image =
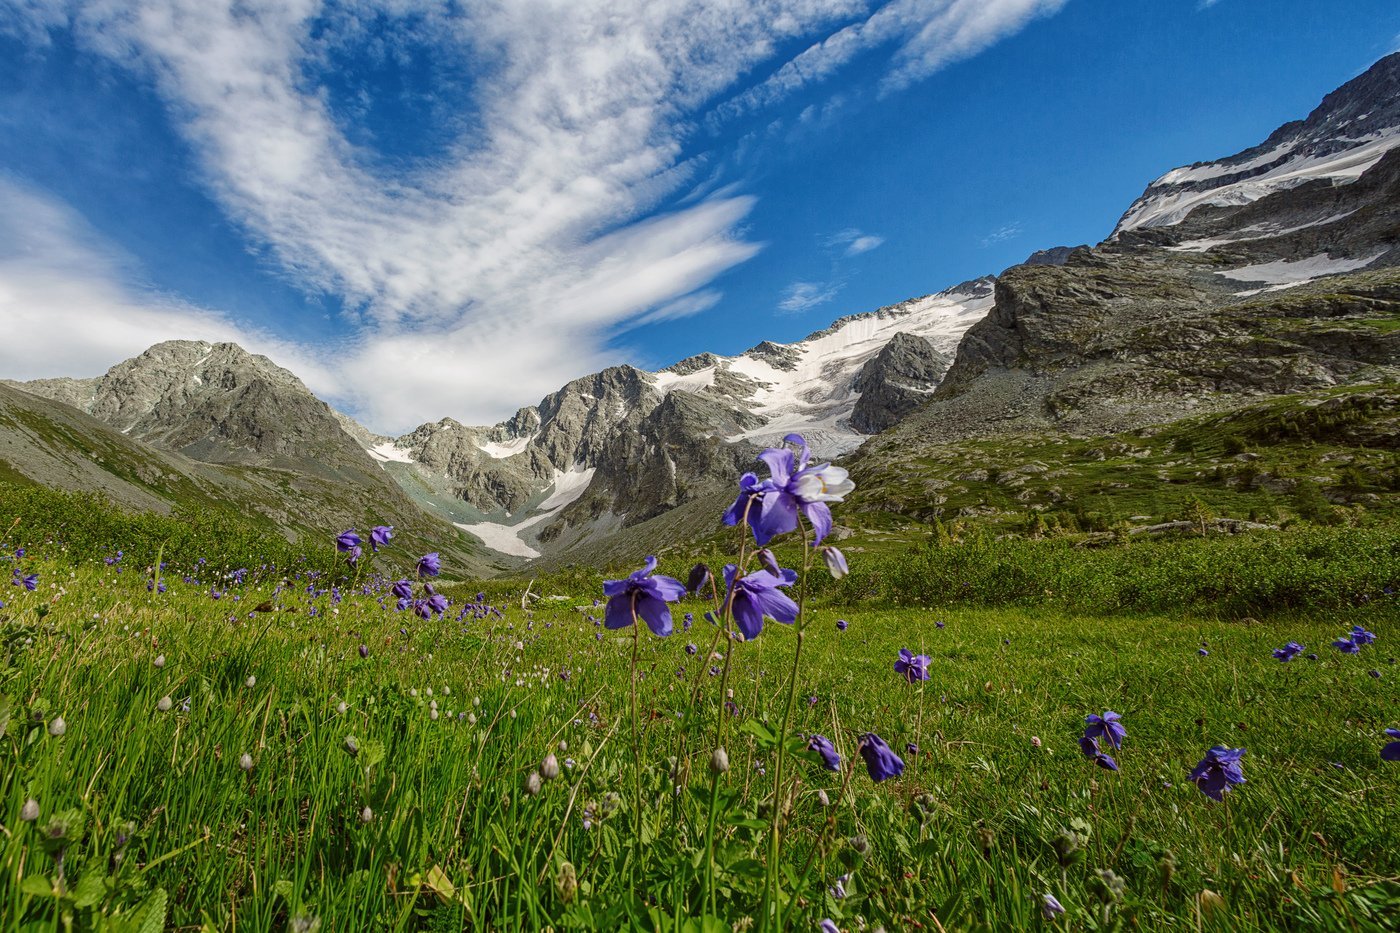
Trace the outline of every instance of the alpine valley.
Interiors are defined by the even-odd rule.
[[[0,479],[102,493],[130,509],[169,511],[184,502],[222,503],[298,538],[376,519],[452,552],[474,573],[633,559],[642,549],[684,548],[715,533],[718,509],[760,450],[794,431],[850,469],[858,488],[836,534],[862,547],[920,538],[951,522],[979,522],[1030,535],[1071,522],[1086,532],[1122,523],[1147,528],[1201,499],[1222,514],[1268,522],[1296,508],[1387,508],[1400,473],[1400,55],[1394,53],[1325,98],[1313,112],[1237,155],[1176,169],[1151,182],[1102,244],[1040,251],[1022,265],[896,305],[846,317],[794,344],[763,342],[732,358],[701,352],[655,373],[621,365],[577,379],[497,425],[472,427],[445,417],[396,438],[374,435],[315,397],[292,373],[233,344],[161,343],[91,379],[48,379],[0,386]]]

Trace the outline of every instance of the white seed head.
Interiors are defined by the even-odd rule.
[[[440,715],[439,711],[436,708],[432,708],[429,713],[430,719],[436,721]]]
[[[532,771],[528,776],[525,783],[525,792],[530,796],[536,796],[540,793],[542,785],[540,773]]]
[[[561,740],[558,744],[558,752],[564,753],[568,751],[568,744],[566,740]]]
[[[154,659],[153,664],[156,668],[164,668],[166,661],[165,655],[161,654]]]
[[[253,760],[250,754],[245,753],[240,756],[239,762],[239,766],[243,771],[248,772],[252,770],[253,766]]]
[[[66,723],[60,715],[50,722],[48,729],[49,735],[57,737],[66,734]]]
[[[722,747],[716,747],[712,753],[709,766],[713,774],[721,774],[729,771],[729,760],[726,750]]]
[[[157,703],[157,709],[161,712],[169,712],[173,707],[173,701],[171,697],[167,695],[159,699]]]
[[[257,679],[255,675],[249,675],[245,682],[245,686],[249,688],[253,688],[257,683]]]
[[[359,814],[359,818],[361,822],[367,824],[373,821],[374,815],[373,811],[369,806],[365,806]]]
[[[541,765],[541,773],[544,779],[551,781],[558,777],[560,770],[559,763],[555,755],[551,753],[546,756]]]
[[[343,715],[347,712],[348,708],[347,704],[343,700],[337,704],[336,708],[337,714]]]
[[[37,820],[40,814],[40,810],[38,802],[34,798],[29,798],[25,802],[21,809],[20,816],[23,821],[29,822],[33,822]]]

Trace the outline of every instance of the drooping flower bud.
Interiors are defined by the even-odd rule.
[[[729,770],[729,759],[726,750],[722,747],[716,747],[712,753],[709,764],[710,769],[713,774],[723,774]]]

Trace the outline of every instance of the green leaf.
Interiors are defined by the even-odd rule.
[[[757,720],[749,719],[740,724],[738,731],[753,736],[760,747],[765,749],[775,747],[777,743],[777,736],[768,726]]]
[[[20,885],[20,889],[22,893],[33,896],[51,897],[55,896],[53,885],[46,876],[38,875],[32,875],[24,878]]]
[[[162,933],[164,928],[167,908],[167,894],[163,888],[157,888],[148,895],[137,910],[137,916],[140,922],[136,927],[136,933]]]
[[[364,768],[367,772],[376,765],[383,761],[385,757],[385,748],[382,742],[367,740],[361,744],[359,757]]]
[[[107,891],[106,877],[95,871],[87,871],[79,880],[73,892],[73,907],[80,909],[84,909],[94,906],[99,903],[105,898]]]
[[[0,695],[0,737],[5,736],[13,711],[13,701],[7,696]]]

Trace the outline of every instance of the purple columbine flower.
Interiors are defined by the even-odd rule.
[[[1344,637],[1333,641],[1333,646],[1343,653],[1348,654],[1358,654],[1362,645],[1356,641],[1354,637]]]
[[[369,650],[367,644],[360,644],[358,650],[359,654],[362,659],[368,658],[369,654]]]
[[[903,761],[879,736],[872,732],[862,736],[859,751],[865,761],[871,779],[877,783],[902,774],[905,766]]]
[[[352,528],[339,534],[336,538],[336,544],[337,550],[343,553],[350,552],[361,545],[361,538]]]
[[[685,646],[685,650],[688,655],[695,655],[698,651],[698,646],[693,643],[689,643]]]
[[[1272,650],[1273,657],[1281,662],[1286,663],[1292,660],[1305,650],[1305,646],[1293,641],[1289,641],[1285,646]]]
[[[849,572],[848,564],[842,552],[834,546],[826,546],[821,549],[827,569],[833,578],[839,580],[847,576]]]
[[[798,605],[779,588],[792,585],[798,579],[794,570],[783,570],[780,577],[764,569],[741,577],[737,577],[737,567],[731,564],[724,567],[724,575],[735,621],[746,640],[753,640],[762,632],[764,616],[785,624],[794,623],[798,613]]]
[[[810,450],[800,434],[788,434],[783,441],[800,447],[799,454],[785,447],[767,449],[759,457],[770,469],[770,478],[760,481],[751,473],[744,474],[740,482],[740,494],[723,518],[726,524],[733,525],[742,520],[747,509],[748,523],[759,546],[765,546],[774,536],[797,530],[799,512],[813,526],[815,546],[829,533],[832,523],[829,503],[841,501],[854,487],[845,469],[829,464],[810,466]]]
[[[907,681],[911,683],[929,680],[928,664],[932,661],[928,655],[915,655],[908,649],[900,648],[899,653],[899,658],[894,665],[894,670],[904,676]]]
[[[839,926],[832,920],[828,918],[824,918],[819,923],[819,928],[820,933],[841,933]]]
[[[1102,751],[1098,744],[1098,738],[1088,734],[1086,729],[1086,734],[1080,737],[1078,743],[1082,753],[1100,767],[1115,772],[1119,770],[1117,763],[1113,758]]]
[[[669,636],[672,631],[672,619],[667,603],[678,601],[686,595],[685,586],[676,579],[662,575],[652,575],[658,563],[656,557],[648,556],[644,568],[622,580],[604,581],[604,594],[609,597],[605,614],[605,628],[618,629],[634,624],[634,614],[645,622],[655,635],[662,637]]]
[[[831,741],[823,735],[813,734],[810,739],[807,748],[811,751],[817,752],[822,759],[825,769],[831,771],[839,771],[841,761],[840,756]]]
[[[836,627],[838,631],[843,632],[847,630],[849,626],[848,620],[843,619],[839,619],[836,623]]]
[[[935,623],[936,628],[941,630],[946,627],[946,622],[942,620],[937,620]]]
[[[39,579],[38,574],[19,575],[17,571],[15,578],[12,581],[13,585],[22,586],[26,591],[36,591]]]
[[[1051,893],[1047,893],[1042,896],[1041,909],[1043,918],[1047,921],[1054,921],[1056,918],[1065,913],[1065,909],[1055,897]]]
[[[412,582],[406,579],[402,579],[395,582],[392,587],[391,591],[394,596],[400,600],[412,598]]]
[[[1359,625],[1355,625],[1352,630],[1351,637],[1356,644],[1362,646],[1374,643],[1376,636]]]
[[[1219,801],[1223,799],[1223,795],[1235,785],[1245,783],[1240,760],[1246,752],[1244,748],[1233,749],[1223,746],[1213,746],[1191,773],[1189,779],[1196,783],[1200,790],[1213,800]]]
[[[1101,738],[1105,740],[1116,750],[1121,748],[1122,741],[1126,736],[1126,729],[1121,723],[1119,714],[1110,710],[1105,712],[1101,715],[1090,714],[1085,717],[1086,726],[1084,732],[1085,737],[1097,739]]]
[[[1381,750],[1380,755],[1383,760],[1390,761],[1400,761],[1400,729],[1388,728],[1384,730],[1386,736],[1396,740],[1385,745]]]
[[[440,593],[434,593],[427,598],[426,603],[430,610],[440,615],[446,612],[449,607],[448,599]]]
[[[712,580],[712,574],[709,567],[703,563],[697,563],[692,568],[688,576],[687,589],[692,595],[699,595],[701,590]]]
[[[380,525],[372,528],[370,538],[372,550],[377,553],[380,547],[386,546],[393,536],[393,526],[386,526]]]
[[[417,571],[419,576],[435,577],[439,575],[441,568],[440,556],[438,552],[432,552],[422,556],[417,563]]]

